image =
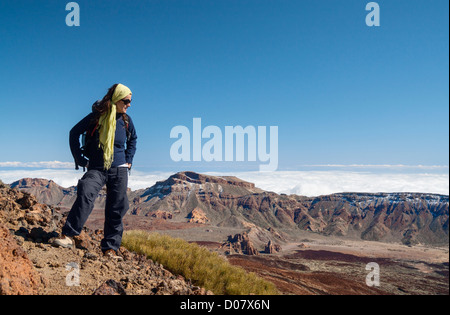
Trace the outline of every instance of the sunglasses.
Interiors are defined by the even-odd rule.
[[[125,105],[129,105],[132,101],[131,99],[125,99],[121,100]]]

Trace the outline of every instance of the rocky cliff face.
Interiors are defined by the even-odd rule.
[[[243,181],[235,177],[225,177],[209,176],[192,172],[182,172],[173,175],[164,181],[158,182],[150,188],[129,192],[130,208],[129,215],[144,216],[162,216],[174,222],[193,222],[218,226],[245,228],[252,224],[265,230],[288,229],[309,231],[329,235],[344,236],[379,241],[400,241],[406,244],[424,243],[429,244],[448,244],[449,220],[449,196],[443,195],[412,193],[345,193],[314,197],[313,198],[294,195],[281,195],[256,188],[254,184]],[[75,191],[74,187],[67,189],[59,188],[44,182],[33,185],[27,182],[15,182],[12,186],[29,191],[33,188],[37,196],[42,199],[47,196],[59,196],[61,191],[63,195],[62,199],[54,198],[52,204],[69,209],[75,198]],[[104,204],[104,191],[99,196],[96,206],[101,208]]]
[[[401,240],[404,244],[411,245],[418,242],[425,243],[448,243],[449,197],[442,195],[411,193],[381,193],[377,194],[345,193],[300,200],[302,207],[294,213],[294,221],[300,228],[329,235],[355,235],[367,240],[384,241],[390,241]]]
[[[190,172],[174,174],[168,180],[157,183],[149,189],[132,192],[133,200],[132,209],[138,209],[141,214],[151,213],[160,210],[168,211],[174,214],[174,221],[189,221],[193,213],[201,211],[212,225],[246,228],[248,222],[264,229],[273,228],[294,228],[329,235],[346,236],[378,241],[400,241],[406,244],[424,243],[435,244],[448,244],[449,197],[442,195],[411,193],[344,193],[310,198],[293,195],[288,196],[260,190],[250,183],[231,177],[226,178],[202,175]]]

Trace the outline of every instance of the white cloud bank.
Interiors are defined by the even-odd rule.
[[[24,169],[26,170],[0,170],[0,179],[5,183],[10,184],[22,178],[40,178],[52,180],[59,185],[66,188],[68,187],[77,185],[78,181],[84,174],[83,170],[55,169],[41,169],[31,170]],[[133,170],[129,179],[129,187],[133,190],[151,187],[158,181],[167,179],[173,173],[144,173]]]
[[[308,196],[315,196],[334,193],[345,192],[417,192],[428,193],[449,194],[449,174],[425,174],[379,173],[339,171],[278,171],[280,172],[267,173],[251,172],[235,174],[236,176],[244,180],[255,183],[256,186],[262,189],[279,193],[294,194]]]
[[[204,172],[208,174],[218,176],[234,176],[253,183],[258,187],[265,190],[280,193],[314,196],[343,192],[413,192],[449,194],[449,176],[448,172],[436,174],[424,173],[413,173],[363,172],[340,170],[330,170],[328,171],[287,171],[265,172],[236,172],[232,173],[216,172]],[[57,169],[46,169],[0,170],[0,179],[6,183],[11,183],[22,178],[40,178],[51,179],[61,186],[68,187],[75,185],[84,174],[81,170]],[[142,172],[133,170],[129,179],[129,187],[133,190],[150,187],[158,181],[164,180],[174,173],[166,172]]]
[[[31,162],[20,162],[14,161],[12,162],[0,162],[0,167],[9,168],[38,168],[59,169],[63,169],[74,168],[74,162],[67,162],[53,161]]]
[[[311,167],[321,169],[327,168],[329,169],[333,168],[340,169],[368,169],[377,170],[375,169],[382,170],[417,170],[425,171],[442,170],[440,171],[447,170],[448,172],[449,166],[447,165],[415,165],[393,164],[321,164],[319,165],[301,165],[301,167]]]

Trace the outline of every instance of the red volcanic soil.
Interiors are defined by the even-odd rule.
[[[281,262],[280,257],[258,256],[246,257],[242,255],[234,255],[228,257],[229,262],[234,265],[239,266],[250,272],[254,272],[265,279],[274,283],[282,294],[305,295],[380,295],[388,293],[378,289],[369,287],[365,283],[365,279],[358,279],[344,278],[339,274],[323,271],[324,272],[312,271],[305,265],[286,262]]]
[[[348,254],[323,250],[299,250],[292,254],[286,255],[283,258],[292,259],[317,260],[320,261],[335,261],[353,263],[364,263],[375,262],[379,264],[386,264],[393,263],[393,261],[389,259],[379,258],[364,257]]]
[[[421,261],[398,261],[393,259],[364,257],[332,251],[320,250],[298,250],[291,254],[285,255],[262,255],[256,256],[234,255],[228,256],[228,260],[234,265],[239,266],[250,272],[253,272],[275,284],[282,294],[292,295],[395,295],[399,294],[418,295],[449,295],[448,263],[434,264]],[[370,271],[366,271],[365,266],[370,262],[377,262],[380,267],[380,287],[370,287],[366,285],[366,278]]]

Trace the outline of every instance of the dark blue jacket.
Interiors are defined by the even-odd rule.
[[[71,151],[77,165],[84,167],[89,163],[88,169],[104,170],[103,150],[99,148],[98,135],[98,130],[95,131],[91,144],[87,149],[89,152],[89,160],[86,159],[82,154],[80,142],[80,136],[85,132],[89,130],[93,130],[94,113],[92,112],[84,118],[71,129],[69,139]],[[111,167],[117,167],[126,163],[132,164],[136,150],[137,136],[135,128],[131,117],[127,114],[129,123],[128,128],[129,136],[127,140],[126,124],[123,120],[122,114],[117,114],[116,119],[116,128],[114,146],[114,153],[112,165]]]

